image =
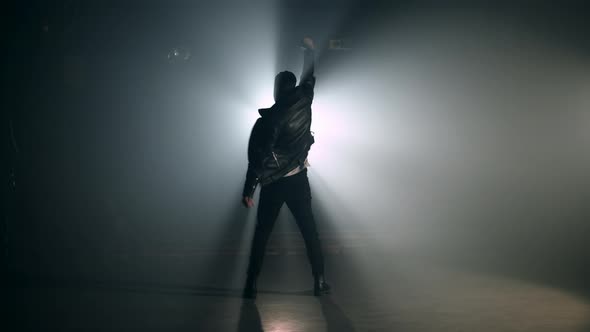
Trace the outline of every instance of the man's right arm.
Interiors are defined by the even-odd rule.
[[[315,84],[314,68],[315,56],[314,51],[315,47],[312,39],[307,37],[303,39],[304,57],[304,63],[299,85],[303,90],[305,95],[309,97],[309,98],[313,98],[313,91]]]

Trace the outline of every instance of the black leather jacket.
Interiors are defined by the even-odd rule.
[[[315,141],[310,131],[311,121],[311,106],[314,94],[315,78],[313,74],[313,51],[305,50],[304,67],[302,76],[299,85],[275,103],[272,107],[265,109],[259,109],[260,117],[256,122],[251,132],[248,149],[248,169],[244,186],[243,196],[252,197],[258,184],[265,185],[276,181],[298,166],[303,165],[307,157],[310,147]]]

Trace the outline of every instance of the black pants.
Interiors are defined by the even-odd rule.
[[[285,202],[292,213],[301,232],[305,242],[308,258],[311,264],[313,276],[323,275],[324,269],[324,262],[315,222],[311,208],[311,194],[306,169],[301,172],[291,176],[282,178],[277,181],[262,187],[260,197],[257,214],[257,223],[252,245],[248,270],[248,275],[252,277],[257,277],[260,272],[268,239],[273,228],[282,205]]]

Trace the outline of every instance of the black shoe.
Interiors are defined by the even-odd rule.
[[[314,296],[320,296],[326,294],[330,294],[331,290],[331,288],[328,283],[327,284],[323,275],[314,278]]]
[[[255,278],[248,277],[244,288],[242,297],[246,299],[255,299],[257,295],[257,291],[256,280]]]

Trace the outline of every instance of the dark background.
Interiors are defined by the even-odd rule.
[[[246,142],[258,108],[272,105],[272,79],[277,72],[288,68],[298,75],[301,67],[300,38],[309,34],[318,44],[317,84],[314,105],[315,144],[310,157],[315,212],[327,246],[376,246],[382,254],[402,251],[512,275],[536,276],[547,282],[582,289],[588,276],[590,195],[590,49],[586,6],[572,2],[495,3],[488,5],[410,1],[337,1],[201,2],[29,1],[12,3],[6,12],[3,76],[3,232],[4,266],[19,281],[41,278],[156,279],[165,277],[169,257],[247,250],[255,212],[243,209],[239,203],[246,167]],[[278,247],[287,248],[299,238],[285,210],[274,234]],[[207,268],[197,263],[186,279]],[[330,48],[330,39],[337,40],[341,48]]]

